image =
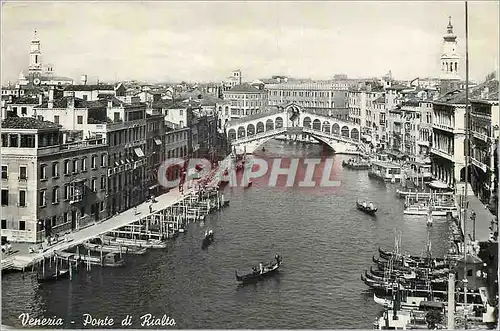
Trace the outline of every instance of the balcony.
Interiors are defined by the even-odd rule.
[[[431,149],[431,153],[439,156],[449,160],[453,162],[455,161],[454,158],[454,156],[448,153],[436,148],[432,147]]]
[[[480,161],[472,157],[471,158],[471,163],[479,168],[484,172],[487,173],[488,166]]]
[[[474,138],[481,140],[485,142],[488,142],[489,138],[488,136],[475,131],[472,131],[472,134]]]
[[[454,133],[454,128],[449,125],[443,124],[433,123],[432,127],[436,129],[438,129],[452,133]]]
[[[418,140],[417,143],[419,145],[428,147],[430,146],[430,142],[427,140]]]
[[[103,137],[99,139],[83,140],[75,142],[58,145],[51,146],[38,148],[37,152],[39,156],[46,155],[51,155],[62,151],[79,150],[86,149],[103,148],[107,147],[106,141]]]

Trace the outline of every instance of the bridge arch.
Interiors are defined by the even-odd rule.
[[[324,132],[330,133],[330,129],[331,127],[329,122],[328,121],[324,121],[323,123],[322,130]]]
[[[284,127],[283,126],[283,118],[279,116],[275,119],[275,127],[276,129]]]
[[[236,131],[233,129],[229,129],[228,133],[228,137],[229,141],[237,140],[236,139]]]
[[[332,133],[336,135],[340,135],[340,128],[339,124],[335,123],[332,126]]]
[[[312,122],[310,117],[306,116],[303,120],[303,127],[307,128],[311,128],[311,122]]]
[[[238,129],[238,138],[244,138],[246,136],[246,132],[245,127],[241,126]]]
[[[351,131],[351,139],[355,140],[359,140],[360,136],[359,130],[357,128],[353,128]]]
[[[260,122],[257,122],[256,128],[256,132],[257,134],[262,133],[265,131],[265,127],[263,123],[263,122],[258,121]]]
[[[341,136],[348,138],[349,138],[349,128],[347,126],[343,126],[341,129]]]
[[[253,124],[249,124],[247,127],[247,136],[251,136],[255,134],[255,126]]]
[[[312,124],[312,128],[315,130],[319,130],[320,132],[321,128],[321,121],[319,119],[315,119]]]
[[[274,123],[272,119],[268,119],[266,122],[265,129],[265,131],[274,130]]]

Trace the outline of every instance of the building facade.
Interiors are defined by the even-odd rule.
[[[266,84],[265,88],[268,92],[268,100],[269,106],[276,106],[287,103],[292,102],[306,108],[348,108],[348,87],[347,83],[341,82],[285,82],[287,83]]]
[[[148,189],[148,195],[155,196],[163,192],[163,188],[159,186],[158,171],[161,165],[165,160],[166,132],[164,117],[160,110],[154,109],[149,109],[147,113],[146,122],[147,127],[146,138],[146,152],[145,154],[147,159],[146,166],[146,177]]]
[[[237,85],[228,90],[223,92],[223,100],[230,102],[230,118],[235,119],[258,113],[264,112],[268,103],[267,98],[267,93],[248,84],[240,84],[242,85]]]
[[[492,81],[484,87],[477,99],[471,101],[471,112],[470,116],[471,124],[470,126],[471,130],[471,163],[470,180],[472,188],[478,197],[486,204],[490,204],[497,179],[495,172],[495,149],[498,145],[500,122],[500,111],[498,103],[498,81]]]
[[[34,243],[43,241],[45,237],[59,233],[75,230],[107,217],[106,208],[106,175],[107,147],[105,139],[83,140],[65,143],[65,135],[57,124],[32,118],[17,118],[13,117],[2,121],[2,148],[1,153],[2,183],[2,206],[1,235],[10,241]]]

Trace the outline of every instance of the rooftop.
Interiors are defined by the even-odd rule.
[[[110,91],[114,90],[114,86],[112,85],[104,84],[100,84],[98,85],[69,85],[65,87],[66,92],[67,91],[87,91],[102,90],[106,90]]]
[[[234,86],[234,87],[227,91],[233,93],[233,92],[242,93],[262,93],[262,91],[255,87],[245,83],[243,84]]]
[[[499,81],[496,79],[491,79],[483,83],[469,88],[469,100],[488,101],[498,101],[499,85]],[[465,89],[463,90],[457,90],[449,92],[442,96],[436,100],[437,103],[454,104],[466,104]]]
[[[29,117],[9,117],[2,121],[2,128],[7,129],[56,129],[60,128],[60,126],[52,122],[39,120],[35,118]]]
[[[11,103],[14,104],[21,104],[36,105],[39,103],[39,99],[37,98],[23,97],[19,97],[21,98],[14,98]]]

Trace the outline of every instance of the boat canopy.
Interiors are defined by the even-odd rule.
[[[449,186],[445,183],[441,181],[437,180],[434,180],[428,184],[431,188],[440,189],[449,189]]]
[[[419,308],[428,309],[440,309],[444,308],[444,304],[443,302],[433,301],[421,301],[419,305],[421,307]]]

